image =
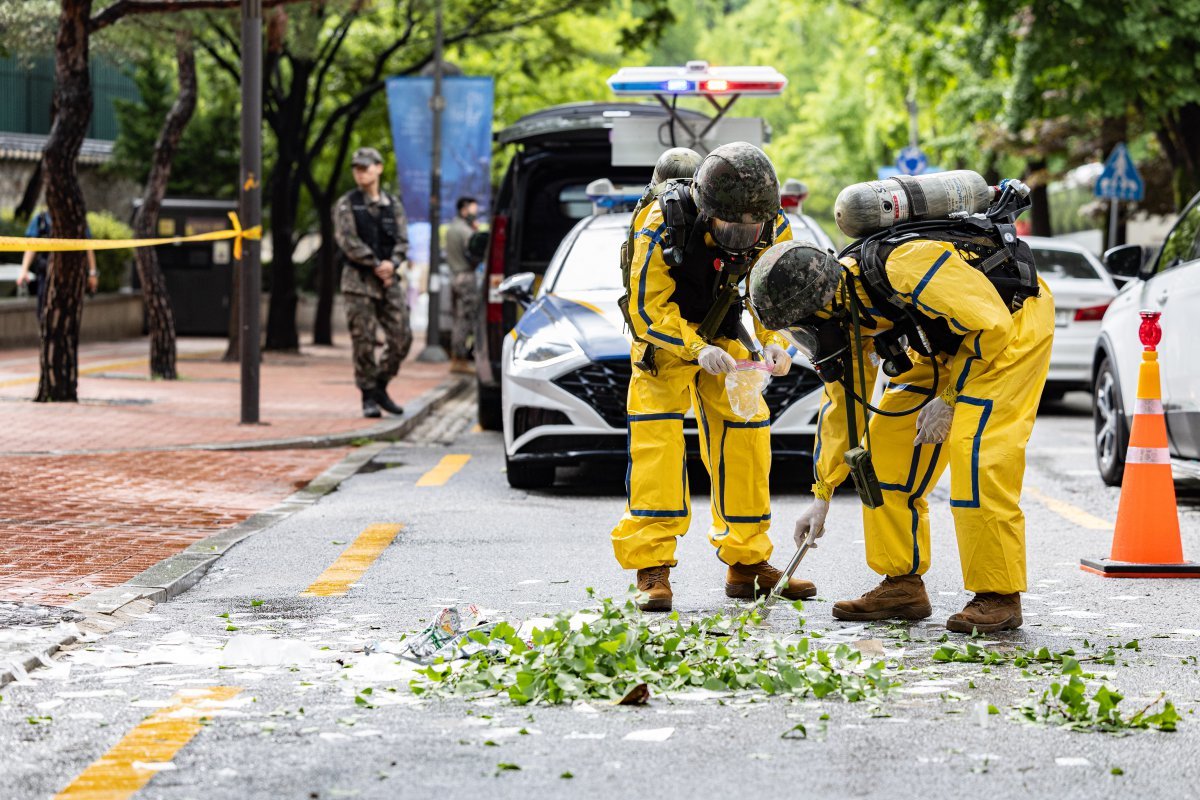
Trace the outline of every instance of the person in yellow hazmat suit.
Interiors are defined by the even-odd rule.
[[[634,338],[631,353],[633,368],[628,394],[627,509],[611,533],[616,558],[623,568],[636,570],[643,610],[666,611],[673,605],[668,571],[676,565],[676,538],[688,532],[691,513],[684,436],[684,412],[693,408],[698,425],[701,453],[712,482],[710,541],[728,568],[725,589],[729,597],[753,598],[769,592],[783,576],[767,562],[773,550],[767,534],[771,519],[768,482],[770,463],[769,413],[760,396],[757,411],[748,421],[733,412],[724,383],[739,361],[760,357],[776,376],[786,374],[791,364],[784,339],[754,323],[762,351],[758,356],[747,345],[758,347],[742,328],[742,289],[754,260],[772,243],[792,238],[789,224],[780,207],[778,181],[769,158],[749,143],[732,143],[715,148],[701,163],[692,181],[675,181],[637,215],[629,258],[627,297],[621,301]],[[815,595],[811,582],[792,578],[783,595],[791,600]]]
[[[1020,593],[1026,590],[1025,524],[1019,503],[1028,442],[1048,369],[1055,320],[1053,298],[1022,250],[1005,248],[1003,241],[952,228],[946,238],[901,236],[839,259],[812,243],[777,244],[763,255],[750,278],[751,306],[765,326],[780,330],[812,359],[826,383],[818,419],[813,502],[796,523],[796,543],[822,535],[832,491],[852,473],[863,500],[867,563],[884,581],[857,599],[836,602],[832,615],[840,620],[924,619],[933,613],[922,577],[930,565],[928,494],[950,466],[950,496],[965,588],[975,594],[962,611],[949,617],[947,628],[964,633],[1017,629],[1022,623]],[[888,377],[866,428],[867,458],[857,449],[864,422],[862,399],[871,400],[880,367]],[[988,257],[1013,269],[981,270]]]

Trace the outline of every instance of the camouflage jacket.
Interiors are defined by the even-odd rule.
[[[457,274],[474,271],[475,266],[469,253],[469,243],[475,229],[461,216],[456,216],[449,224],[446,235],[445,257],[452,273]]]
[[[347,266],[342,270],[341,291],[345,294],[357,294],[379,299],[384,297],[384,289],[381,281],[372,271],[381,261],[359,235],[351,203],[351,191],[339,198],[334,209],[335,240],[347,259]],[[395,216],[397,234],[391,258],[399,270],[407,259],[408,237],[406,216],[402,203],[394,196],[382,191],[380,200],[374,201],[366,197],[367,212],[377,218],[382,210],[389,209]],[[402,276],[398,273],[395,285],[399,283]]]

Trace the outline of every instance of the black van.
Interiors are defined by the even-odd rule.
[[[498,144],[516,148],[493,203],[491,230],[486,253],[486,273],[475,350],[478,385],[478,421],[487,430],[501,430],[500,359],[503,338],[516,324],[517,306],[500,298],[496,290],[505,277],[522,271],[542,275],[560,242],[580,219],[592,214],[592,205],[585,193],[586,186],[595,179],[608,178],[618,185],[645,185],[649,180],[653,166],[613,166],[610,134],[614,119],[634,117],[663,119],[663,139],[670,138],[669,113],[660,105],[622,102],[595,102],[554,106],[528,115],[495,135]],[[675,113],[695,128],[700,129],[709,118],[697,112],[679,110]],[[664,150],[672,142],[662,141]],[[618,269],[615,252],[613,269]]]

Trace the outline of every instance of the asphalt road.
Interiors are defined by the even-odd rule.
[[[821,592],[806,608],[807,629],[831,640],[881,639],[905,687],[879,704],[734,697],[721,702],[654,697],[646,707],[514,707],[503,701],[422,700],[407,692],[407,670],[388,655],[364,655],[364,647],[421,629],[443,605],[476,603],[493,616],[515,622],[588,605],[586,588],[619,597],[633,580],[612,559],[607,533],[623,506],[622,468],[573,471],[551,491],[522,493],[506,486],[499,435],[470,431],[469,403],[459,403],[314,506],[249,539],[226,556],[197,587],[104,638],[78,646],[24,682],[0,689],[0,798],[51,798],[83,773],[93,789],[109,786],[123,774],[119,761],[137,760],[146,798],[364,798],[736,796],[881,797],[1197,797],[1200,785],[1200,693],[1199,581],[1113,581],[1082,573],[1077,559],[1107,554],[1118,497],[1094,473],[1084,397],[1043,411],[1030,450],[1026,500],[1030,585],[1025,600],[1026,627],[1000,642],[1080,652],[1140,640],[1105,671],[1132,711],[1166,691],[1184,716],[1177,733],[1140,732],[1122,737],[1033,726],[1009,718],[1008,708],[1049,684],[1048,676],[1023,677],[1019,669],[933,663],[945,617],[965,604],[944,484],[933,494],[934,565],[926,580],[936,609],[931,621],[907,627],[844,625],[828,616],[832,600],[859,594],[877,580],[863,562],[862,529],[854,496],[835,498],[830,531],[802,567]],[[680,566],[672,573],[677,609],[686,615],[732,607],[722,593],[723,571],[705,538],[707,501],[695,495],[693,533],[680,543]],[[403,526],[343,597],[302,595],[369,525]],[[776,564],[790,556],[790,522],[807,502],[807,476],[781,466],[775,477]],[[1199,494],[1184,487],[1184,551],[1200,559]],[[796,612],[781,607],[771,618],[779,635],[797,630]],[[626,741],[632,731],[673,728],[666,742]],[[799,721],[810,730],[806,741],[780,738]],[[446,455],[469,456],[456,472],[442,461]],[[118,766],[116,772],[88,768],[100,758]],[[354,700],[368,686],[371,709]],[[385,542],[393,528],[373,528]]]

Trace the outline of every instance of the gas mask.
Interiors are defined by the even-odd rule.
[[[849,356],[850,344],[845,322],[840,318],[822,319],[810,317],[797,324],[777,331],[808,359],[819,376],[826,383],[832,383],[841,380],[845,373]]]

